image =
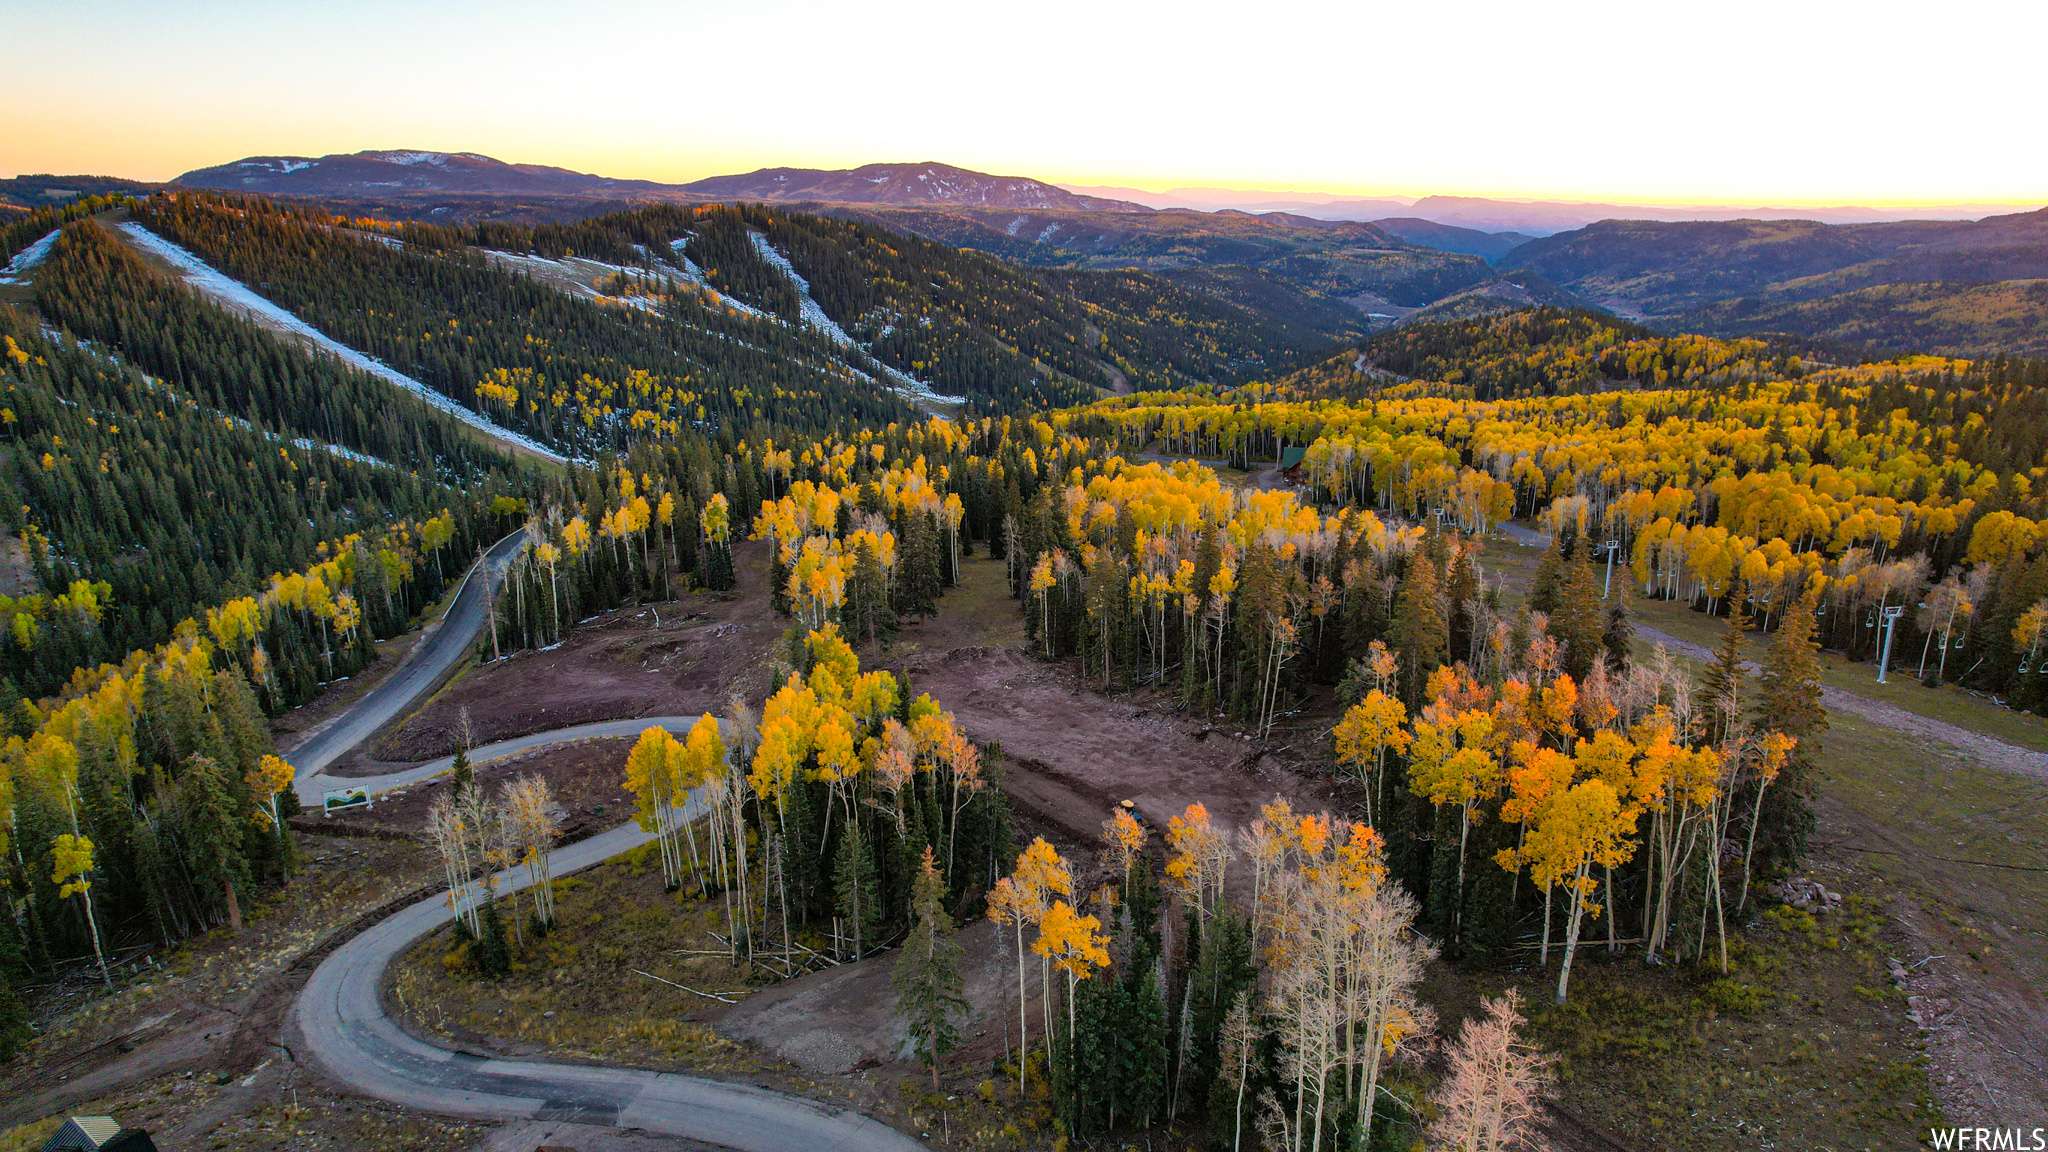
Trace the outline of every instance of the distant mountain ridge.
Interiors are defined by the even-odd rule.
[[[1675,222],[1751,220],[1845,224],[1976,219],[2005,213],[1999,206],[1975,205],[1889,208],[1849,205],[1804,208],[1728,205],[1666,205],[1501,199],[1475,196],[1336,198],[1307,193],[1191,188],[1158,193],[1119,187],[1065,186],[1029,177],[994,175],[934,161],[868,164],[849,169],[774,167],[680,183],[610,178],[547,165],[509,163],[475,153],[416,150],[375,150],[323,156],[257,156],[186,173],[171,183],[180,186],[306,197],[447,196],[694,199],[1140,214],[1178,209],[1210,213],[1284,214],[1305,219],[1358,222],[1406,220],[1478,232],[1546,236],[1609,220]],[[1415,241],[1442,250],[1499,258],[1504,248],[1492,241],[1442,243],[1450,234]]]
[[[2048,209],[1962,222],[1915,221],[1852,225],[1750,220],[1680,223],[1605,221],[1522,245],[1501,260],[1503,271],[1532,273],[1603,309],[1658,325],[1721,334],[1786,333],[1892,351],[1936,351],[1967,356],[2003,352],[2048,354]]]
[[[1150,213],[1143,205],[1080,195],[1029,177],[997,176],[935,162],[871,164],[852,169],[769,168],[680,184],[603,177],[553,166],[509,163],[478,154],[412,150],[374,150],[323,156],[257,156],[187,173],[173,180],[174,186],[286,196],[465,195],[608,197],[943,206],[1039,211],[1050,210]]]
[[[1491,263],[1497,262],[1514,249],[1531,240],[1531,236],[1516,232],[1491,232],[1451,225],[1416,217],[1390,217],[1369,222],[1384,232],[1398,239],[1438,250],[1479,256]]]
[[[258,156],[188,172],[172,180],[173,186],[270,195],[309,196],[417,195],[424,194],[587,197],[658,193],[673,186],[650,181],[613,179],[551,166],[508,163],[477,154],[411,150],[374,150],[317,157],[289,156]]]
[[[1734,221],[1679,223],[1609,220],[1520,246],[1503,260],[1504,266],[1531,270],[1608,308],[1649,317],[1675,315],[1705,304],[1754,293],[1766,293],[1786,299],[1811,298],[1853,288],[1910,281],[1986,282],[2048,276],[2048,209],[1965,222],[1922,221],[1833,226],[1809,221]]]
[[[1967,204],[1898,208],[1847,205],[1788,208],[1718,204],[1670,205],[1506,199],[1457,195],[1351,198],[1304,193],[1210,188],[1177,188],[1162,192],[1115,186],[1063,185],[1072,192],[1126,200],[1160,209],[1179,208],[1200,211],[1284,212],[1321,219],[1383,222],[1389,218],[1406,217],[1482,231],[1548,235],[1611,219],[1675,222],[1746,219],[1769,220],[1810,220],[1833,224],[1928,220],[1968,220],[2012,212],[2012,206]]]
[[[848,170],[768,168],[748,173],[708,178],[679,186],[687,192],[717,199],[963,207],[1031,211],[1059,210],[1149,213],[1154,210],[1141,204],[1078,194],[1033,178],[991,175],[937,162],[870,164]]]
[[[580,218],[626,202],[760,202],[867,219],[956,247],[969,247],[1040,268],[1149,271],[1189,288],[1340,334],[1357,324],[1375,330],[1421,314],[1456,316],[1533,304],[1599,307],[1658,326],[1727,334],[1769,332],[1891,351],[2048,353],[2048,210],[1964,219],[1872,220],[1970,209],[1736,209],[1500,200],[1457,196],[1313,203],[1311,194],[1277,194],[1280,205],[1260,204],[1258,192],[1185,189],[1187,203],[1212,194],[1225,202],[1210,210],[1162,205],[1180,195],[1068,188],[1028,177],[991,175],[937,162],[872,164],[850,169],[770,168],[679,184],[615,179],[545,165],[511,164],[474,153],[374,150],[321,157],[257,156],[181,175],[174,186],[316,199],[341,212],[387,213],[452,222],[485,219],[529,222]],[[35,177],[54,189],[70,178]]]

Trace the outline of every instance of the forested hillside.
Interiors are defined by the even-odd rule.
[[[1136,268],[1199,284],[1219,269],[1250,269],[1265,273],[1300,296],[1303,315],[1316,316],[1316,302],[1330,299],[1355,306],[1354,324],[1380,305],[1419,306],[1485,279],[1488,264],[1478,256],[1445,252],[1404,241],[1369,223],[1318,220],[1280,213],[1258,215],[1229,211],[1211,213],[1175,210],[1142,214],[1096,211],[1028,211],[951,208],[856,206],[842,209],[890,227],[1037,266],[1100,269]]]
[[[120,201],[115,197],[89,197],[59,206],[42,207],[0,221],[0,263],[11,263],[15,258],[43,240],[64,224],[103,212]]]
[[[2048,346],[2048,315],[2038,283],[2048,275],[2048,209],[1968,221],[1829,225],[1808,221],[1735,221],[1680,223],[1611,220],[1523,245],[1502,258],[1503,267],[1534,272],[1599,306],[1669,327],[1732,334],[1780,332],[1893,352],[1927,351],[1958,355],[2037,354]]]
[[[104,588],[89,612],[40,611],[32,594],[0,606],[9,630],[0,642],[1,664],[24,690],[39,695],[59,688],[72,670],[167,636],[174,621],[236,593],[256,590],[271,573],[302,565],[322,542],[401,518],[431,516],[462,495],[446,484],[336,445],[271,432],[180,392],[97,349],[43,336],[12,309],[0,310],[0,337],[7,359],[0,385],[10,435],[0,466],[0,508],[44,589],[60,595],[82,580]]]
[[[499,462],[500,454],[451,420],[434,417],[426,406],[398,393],[388,384],[325,357],[314,356],[203,299],[142,258],[97,222],[69,226],[36,276],[36,305],[51,322],[74,335],[115,350],[145,371],[159,375],[207,405],[275,430],[291,429],[406,468],[453,481],[468,480]]]
[[[1479,399],[1570,394],[1633,387],[1722,387],[1797,376],[1805,369],[1800,357],[1757,340],[1726,340],[1687,335],[1669,336],[1598,313],[1537,307],[1465,320],[1414,324],[1377,335],[1360,347],[1275,381],[1273,387],[1280,395],[1360,397],[1414,380],[1413,390],[1438,390]]]
[[[438,240],[553,257],[579,256],[689,276],[697,269],[716,290],[795,325],[804,323],[802,294],[758,244],[787,259],[824,315],[864,353],[942,393],[966,395],[972,404],[1000,409],[1070,403],[1091,398],[1094,390],[1233,383],[1289,365],[1326,347],[1323,330],[1256,302],[1236,304],[1141,273],[1037,272],[855,220],[797,214],[755,206],[652,207],[568,224],[527,228],[485,223]],[[407,234],[429,235],[431,227],[409,226]]]
[[[1843,347],[1900,351],[1917,349],[1940,354],[2048,357],[2048,277],[1981,283],[1921,282],[1887,284],[1854,289],[1810,299],[1747,298],[1703,307],[1689,321],[1710,332],[1792,334]]]
[[[37,303],[45,319],[69,335],[43,328],[24,309],[0,308],[6,356],[0,375],[9,438],[0,459],[0,512],[34,581],[5,607],[4,672],[30,694],[54,691],[79,667],[167,638],[175,622],[231,597],[259,590],[271,574],[308,564],[323,543],[482,498],[516,480],[517,466],[452,421],[373,378],[302,350],[208,304],[152,268],[94,222],[71,224],[37,271]],[[57,601],[79,581],[102,587],[91,610],[66,613]]]
[[[684,321],[629,306],[607,306],[568,294],[534,277],[495,267],[479,252],[395,243],[339,228],[323,214],[186,194],[150,200],[137,209],[140,222],[188,248],[334,338],[408,373],[462,404],[542,441],[583,455],[618,446],[639,430],[669,434],[698,421],[739,429],[762,425],[813,426],[848,420],[885,420],[907,414],[907,406],[836,359],[829,344],[807,332],[713,309],[693,309]]]
[[[2048,380],[2039,362],[1971,362],[1912,358],[1711,387],[1643,388],[1599,394],[1476,399],[1423,381],[1351,404],[1322,401],[1249,403],[1250,391],[1225,396],[1161,395],[1106,400],[1064,416],[1069,427],[1137,447],[1246,461],[1275,458],[1284,445],[1304,445],[1303,473],[1314,492],[1411,517],[1433,514],[1480,533],[1510,517],[1535,520],[1567,536],[1599,531],[1619,541],[1645,594],[1685,601],[1713,615],[1727,612],[1730,597],[1750,604],[1765,626],[1803,593],[1832,609],[1815,625],[1821,641],[1859,659],[1875,656],[1879,607],[1908,604],[1916,641],[1961,628],[1977,657],[1961,676],[2033,709],[2048,707],[2048,685],[2032,672],[2048,620]],[[1708,342],[1678,344],[1671,366],[1711,365],[1741,348]],[[1735,354],[1719,370],[1755,377],[1760,367]],[[1923,609],[1927,603],[1957,604],[1956,615]],[[1652,340],[1638,351],[1664,354]]]

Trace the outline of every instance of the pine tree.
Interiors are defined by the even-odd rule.
[[[1758,859],[1768,866],[1790,866],[1802,853],[1815,820],[1812,810],[1813,769],[1828,721],[1823,703],[1819,644],[1813,633],[1821,589],[1812,583],[1782,619],[1772,643],[1764,654],[1755,713],[1757,731],[1781,733],[1797,742],[1778,780],[1765,796],[1758,815],[1757,838]]]
[[[495,900],[486,900],[481,910],[477,938],[472,942],[470,954],[477,971],[485,977],[495,978],[510,972],[511,954],[506,938],[504,925]]]
[[[1158,1110],[1167,1102],[1166,1075],[1168,1066],[1167,1017],[1156,966],[1150,962],[1137,965],[1135,977],[1118,988],[1112,1071],[1117,1108],[1110,1126],[1122,1121],[1148,1127]]]
[[[1744,678],[1744,648],[1749,621],[1745,605],[1746,593],[1739,583],[1728,596],[1730,608],[1722,638],[1715,648],[1712,659],[1702,672],[1700,683],[1700,704],[1710,738],[1716,742],[1725,742],[1741,719],[1742,689]]]
[[[13,676],[0,676],[0,738],[7,736],[18,736],[26,738],[32,730],[23,711],[24,698]]]
[[[1542,556],[1532,580],[1527,606],[1531,611],[1548,613],[1556,611],[1568,561],[1566,538],[1560,533]]]
[[[929,1070],[934,1090],[939,1087],[939,1061],[957,1042],[956,1015],[965,1010],[959,966],[960,953],[951,916],[944,907],[946,886],[931,848],[925,848],[912,899],[914,920],[909,936],[898,955],[891,978],[897,997],[896,1012]]]
[[[1617,593],[1608,604],[1602,642],[1610,669],[1618,670],[1626,668],[1633,659],[1634,630],[1626,604],[1625,595]]]
[[[840,921],[840,934],[850,943],[852,959],[862,958],[875,936],[881,911],[874,863],[857,819],[846,823],[834,860],[833,885],[836,911]]]
[[[1244,917],[1227,910],[1213,919],[1199,937],[1196,960],[1184,994],[1191,1029],[1173,1094],[1178,1100],[1207,1100],[1210,1088],[1218,1076],[1226,1014],[1239,997],[1254,987],[1258,973],[1253,961],[1249,922]]]
[[[28,1011],[14,990],[11,978],[0,974],[0,1063],[9,1060],[33,1037]]]
[[[459,793],[469,788],[474,782],[473,768],[469,757],[466,741],[459,744],[452,761],[450,772],[451,791]]]
[[[246,887],[249,881],[247,862],[242,850],[243,829],[249,825],[235,792],[239,781],[231,781],[215,759],[197,754],[186,761],[179,784],[179,800],[184,829],[185,863],[195,885],[203,892],[210,889],[219,893],[227,924],[232,931],[240,931],[241,919],[238,886]]]
[[[1593,662],[1603,657],[1603,626],[1599,598],[1599,585],[1590,564],[1573,558],[1563,563],[1548,624],[1548,634],[1562,646],[1562,667],[1576,680],[1583,680],[1590,671]]]
[[[1402,582],[1396,606],[1391,646],[1401,654],[1401,673],[1403,701],[1411,711],[1420,707],[1428,676],[1448,655],[1448,630],[1439,593],[1437,569],[1427,555],[1418,552],[1410,558],[1407,576]]]

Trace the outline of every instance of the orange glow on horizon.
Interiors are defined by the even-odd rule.
[[[1183,6],[1166,22],[1140,6],[1049,0],[1030,9],[909,0],[854,7],[801,0],[597,0],[573,10],[541,0],[415,4],[370,0],[343,13],[295,0],[219,4],[212,14],[125,0],[30,7],[11,14],[10,98],[0,105],[0,172],[112,175],[154,180],[252,155],[307,155],[395,148],[463,151],[620,177],[676,182],[776,165],[843,168],[870,162],[931,160],[1062,184],[1165,190],[1194,187],[1315,200],[1439,195],[1666,207],[2035,206],[2048,201],[2048,150],[2030,147],[2035,45],[2048,40],[2048,7],[1954,0],[1938,21],[1893,0],[1874,0],[1848,22],[1826,6],[1728,0],[1712,12],[1623,0],[1569,0],[1561,7],[1478,0],[1390,8],[1275,0],[1251,19],[1238,7]]]
[[[372,150],[413,149],[478,153],[511,163],[544,164],[613,178],[678,183],[771,167],[850,168],[869,163],[913,162],[910,156],[874,156],[848,151],[816,156],[732,153],[725,155],[667,155],[646,151],[615,152],[562,143],[559,148],[507,138],[500,144],[473,138],[437,142],[401,127],[392,138],[341,140],[330,144],[273,138],[242,141],[230,125],[177,140],[144,130],[132,137],[52,129],[48,124],[29,124],[0,144],[0,175],[98,175],[162,183],[188,171],[260,155],[321,155]],[[1899,198],[1843,195],[1695,194],[1497,186],[1442,187],[1410,184],[1346,185],[1197,172],[1178,177],[1065,170],[997,159],[975,163],[928,149],[914,158],[997,174],[1033,178],[1067,188],[1123,189],[1155,196],[1214,193],[1313,203],[1382,199],[1412,202],[1431,195],[1556,204],[1615,204],[1674,209],[1702,207],[1775,209],[1860,207],[1911,211],[1957,207],[2030,209],[2048,204],[2048,192],[2030,199],[1989,196],[1918,196]]]

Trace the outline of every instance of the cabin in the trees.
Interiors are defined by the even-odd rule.
[[[1281,474],[1290,485],[1300,485],[1304,479],[1302,466],[1305,458],[1306,447],[1297,445],[1283,448],[1277,467]]]

